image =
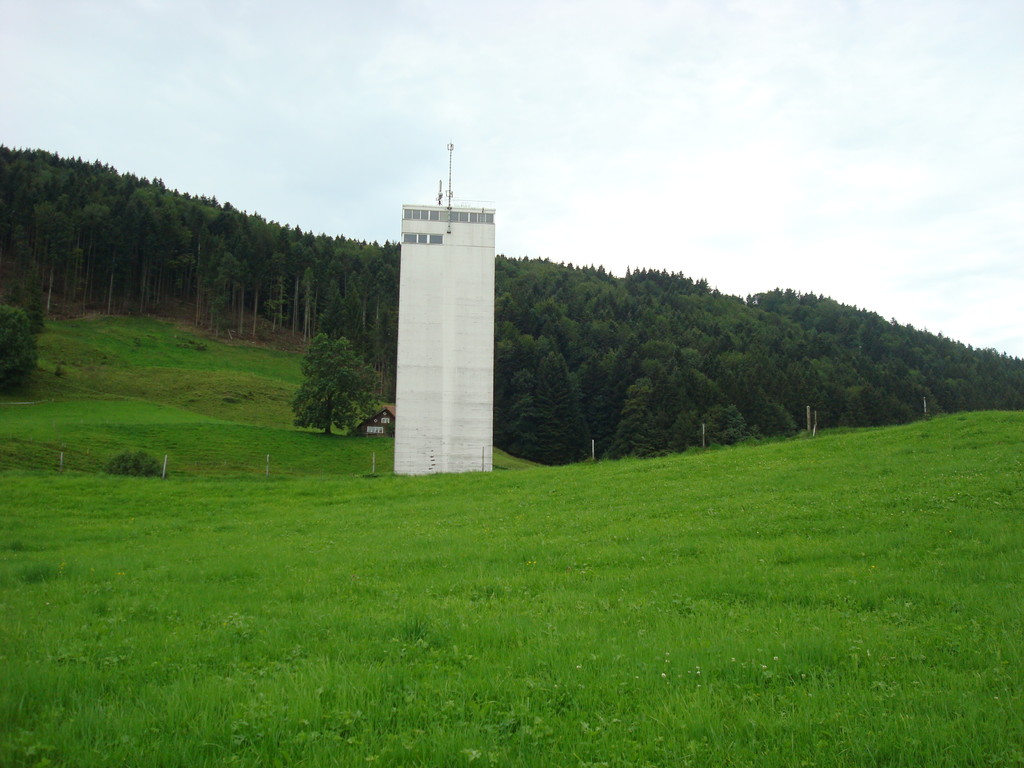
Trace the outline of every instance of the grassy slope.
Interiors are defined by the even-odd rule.
[[[0,765],[80,765],[368,765],[1020,765],[1024,759],[1024,637],[1021,414],[990,413],[952,416],[899,428],[824,435],[816,439],[668,458],[483,475],[408,478],[182,479],[171,481],[11,472],[2,475],[7,505],[0,530],[0,677]]]
[[[65,470],[98,472],[110,456],[125,450],[145,450],[159,457],[168,454],[171,472],[191,474],[264,474],[269,454],[272,474],[358,474],[389,471],[393,465],[392,440],[334,439],[292,427],[290,403],[301,380],[299,355],[246,344],[231,344],[198,336],[190,331],[156,319],[99,317],[50,324],[40,338],[40,368],[23,390],[0,397],[0,468],[58,468],[63,451]],[[528,465],[496,450],[494,462],[498,468],[519,468]],[[42,400],[31,407],[2,404]]]
[[[201,337],[165,321],[148,318],[97,317],[49,324],[39,338],[40,370],[30,384],[30,399],[128,397],[180,408],[208,416],[262,426],[288,426],[291,421],[289,402],[301,379],[298,355],[246,344],[231,344]],[[59,368],[61,376],[53,375]]]

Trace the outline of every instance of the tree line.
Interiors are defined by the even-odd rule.
[[[308,232],[236,210],[231,204],[167,189],[161,180],[122,174],[101,163],[64,158],[45,151],[0,148],[0,276],[8,302],[25,307],[39,324],[44,316],[72,316],[89,312],[113,314],[172,314],[223,336],[255,338],[284,333],[306,342],[319,331],[344,336],[378,373],[380,393],[392,396],[396,353],[398,246],[389,242],[381,245]]]
[[[620,279],[599,268],[499,256],[495,268],[495,444],[513,454],[554,465],[597,456],[656,455],[697,445],[792,434],[805,425],[806,407],[811,406],[822,427],[901,424],[929,413],[1024,407],[1024,361],[991,350],[979,349],[819,296],[778,289],[743,298],[723,295],[703,281],[664,271],[635,270]],[[0,279],[5,302],[26,308],[35,318],[88,312],[174,314],[218,334],[263,338],[286,335],[301,343],[319,333],[346,340],[375,371],[380,398],[393,399],[397,342],[399,246],[310,233],[237,210],[227,203],[168,190],[161,182],[119,173],[108,166],[46,153],[0,147]]]
[[[990,350],[980,350],[824,297],[778,289],[744,298],[722,295],[702,281],[662,271],[636,270],[619,279],[598,268],[579,268],[529,260],[503,260],[497,278],[496,443],[547,462],[586,457],[593,439],[598,455],[649,455],[677,451],[707,442],[731,443],[748,438],[790,435],[805,427],[808,405],[821,426],[871,426],[904,423],[930,413],[1024,407],[1024,361]]]

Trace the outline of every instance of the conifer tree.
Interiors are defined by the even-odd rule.
[[[650,378],[642,377],[627,389],[627,395],[613,443],[609,451],[612,457],[636,456],[640,457],[654,455],[659,452],[659,447],[654,422],[654,413],[651,405],[654,394],[653,386]]]
[[[30,321],[26,311],[6,305],[0,305],[0,389],[5,389],[21,383],[36,366],[37,354],[35,339],[32,333]]]
[[[578,461],[586,455],[589,442],[589,435],[581,408],[579,392],[571,379],[565,360],[558,352],[552,350],[542,358],[538,370],[535,403],[536,409],[538,450],[535,459],[546,464],[562,464]]]

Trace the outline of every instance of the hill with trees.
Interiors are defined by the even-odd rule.
[[[819,296],[778,289],[743,298],[723,295],[703,281],[664,271],[634,270],[621,279],[598,268],[498,256],[496,268],[495,443],[512,454],[554,465],[587,458],[593,442],[600,456],[655,455],[696,445],[793,434],[804,425],[808,405],[822,427],[898,424],[937,412],[1024,408],[1024,361],[991,350],[979,349]],[[43,151],[0,148],[0,281],[3,302],[24,308],[39,328],[45,317],[98,313],[172,315],[218,336],[304,344],[317,333],[346,338],[377,373],[381,398],[393,398],[397,336],[399,246],[302,231],[215,200],[170,190],[163,183]],[[565,260],[586,261],[586,254],[572,253]]]

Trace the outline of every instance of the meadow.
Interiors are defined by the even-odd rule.
[[[1,475],[5,505],[0,531],[1,765],[649,765],[1016,765],[1024,761],[1021,467],[1021,414],[954,415],[905,427],[676,457],[469,476],[167,480],[13,471]]]
[[[263,426],[286,426],[291,424],[290,401],[301,380],[298,354],[243,342],[231,342],[197,335],[192,329],[153,318],[91,317],[49,324],[39,339],[40,369],[28,385],[22,399],[132,399],[180,408],[210,417]]]
[[[249,471],[173,474],[169,479],[113,477],[85,470],[0,467],[0,766],[983,766],[1024,764],[1024,503],[1024,414],[990,412],[946,416],[896,428],[821,433],[818,437],[666,457],[481,474],[411,478],[357,471],[322,471],[316,448],[335,443],[301,431],[314,458],[270,479]],[[244,426],[220,416],[130,398],[157,442],[187,425],[207,429],[208,439]],[[112,419],[55,399],[43,417],[16,430],[49,441],[56,424],[101,436]]]

